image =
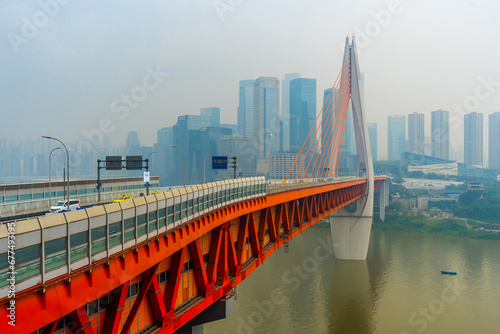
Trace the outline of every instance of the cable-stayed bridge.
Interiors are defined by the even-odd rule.
[[[15,327],[3,320],[0,324],[0,333],[149,333],[196,332],[201,324],[228,316],[234,301],[234,289],[276,250],[320,220],[329,218],[336,257],[341,259],[366,260],[373,213],[375,190],[379,191],[378,204],[382,218],[387,196],[387,181],[385,177],[374,177],[354,38],[351,44],[347,39],[342,67],[323,109],[309,135],[322,138],[321,155],[309,154],[318,150],[317,141],[306,140],[298,155],[307,159],[296,159],[291,171],[282,183],[271,184],[263,177],[238,179],[191,186],[121,202],[39,217],[0,226],[0,318],[15,321]],[[351,178],[338,178],[338,171],[349,103],[352,107],[359,175]],[[344,210],[350,203],[356,203],[354,212]]]

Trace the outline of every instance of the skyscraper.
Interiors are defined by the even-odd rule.
[[[255,80],[243,80],[239,82],[239,102],[237,119],[238,133],[243,136],[254,136],[254,90]]]
[[[375,162],[378,158],[377,157],[377,123],[368,123],[368,129],[370,144],[372,156],[372,158]]]
[[[290,81],[294,79],[300,78],[300,73],[286,73],[282,82],[282,107],[280,116],[280,120],[283,124],[281,133],[282,151],[285,152],[289,152],[290,148],[290,104]]]
[[[496,112],[489,115],[489,158],[488,156],[489,162],[489,169],[495,169],[500,170],[500,112]]]
[[[151,170],[152,175],[160,175],[160,182],[162,186],[166,186],[172,179],[172,174],[174,170],[172,162],[173,154],[173,150],[171,146],[173,145],[173,127],[165,127],[157,131],[157,143],[154,144],[154,149],[157,153],[151,156],[152,159]]]
[[[425,154],[424,143],[424,114],[415,112],[408,115],[408,152],[412,153],[421,154]]]
[[[449,160],[449,111],[439,109],[439,110],[431,112],[431,152],[433,157]]]
[[[315,136],[316,130],[315,122],[316,118],[316,79],[297,78],[290,82],[290,151],[297,154],[305,141],[306,142],[305,149],[307,149],[312,142],[312,147],[310,151],[312,153],[316,144]],[[309,133],[314,126],[314,128],[308,138]]]
[[[406,116],[394,115],[396,116],[388,116],[388,160],[391,161],[401,160],[401,154],[406,151]]]
[[[220,126],[220,108],[214,107],[206,107],[200,109],[200,115],[203,116],[211,116],[212,118],[212,126]]]
[[[260,77],[254,81],[254,109],[253,120],[254,118],[253,134],[256,140],[258,156],[261,157],[266,157],[270,153],[279,151],[279,140],[280,136],[279,129],[279,79],[272,77]]]
[[[190,151],[195,147],[192,143],[193,138],[190,134],[191,131],[211,126],[212,120],[211,116],[188,115],[178,116],[178,121],[173,127],[173,144],[181,149],[172,149],[175,165],[173,175],[173,179],[169,180],[169,184],[176,185],[183,184],[183,179],[184,173],[186,182],[190,183],[191,181],[195,163],[193,163],[194,154]],[[184,163],[182,162],[185,158],[185,162],[186,170],[183,172]]]
[[[464,163],[468,165],[482,166],[483,162],[483,114],[474,112],[466,114],[464,118]]]
[[[130,131],[127,136],[126,143],[127,154],[133,154],[131,153],[139,147],[140,147],[140,140],[138,135],[136,131]]]

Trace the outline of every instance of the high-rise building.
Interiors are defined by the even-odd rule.
[[[151,164],[151,171],[152,175],[160,175],[160,182],[161,186],[167,186],[172,179],[172,174],[174,170],[172,162],[173,154],[174,153],[172,148],[173,142],[173,127],[166,127],[158,130],[157,133],[157,143],[154,144],[154,150],[156,153],[151,156],[152,160]]]
[[[372,156],[372,158],[375,162],[378,158],[377,157],[377,142],[378,144],[377,137],[377,123],[368,123],[368,129],[370,144]]]
[[[253,116],[254,120],[253,134],[256,140],[258,149],[258,157],[265,157],[272,153],[279,152],[280,125],[279,116],[279,79],[272,77],[260,77],[254,81],[254,112]]]
[[[237,125],[235,124],[226,123],[218,125],[223,128],[226,128],[231,129],[232,133],[233,134],[237,134]]]
[[[221,138],[231,135],[232,130],[227,128],[208,126],[210,127],[203,127],[197,130],[189,130],[189,165],[186,165],[186,182],[189,184],[196,184],[215,181],[219,180],[217,171],[213,171],[211,168],[212,164],[212,157],[220,155],[220,148]]]
[[[431,112],[431,152],[433,157],[449,160],[449,111],[439,109],[439,110]]]
[[[239,102],[237,119],[238,133],[243,136],[254,136],[254,100],[255,80],[243,80],[239,82]]]
[[[127,154],[131,154],[133,151],[139,147],[140,147],[140,142],[139,137],[136,131],[130,131],[127,136],[126,143]]]
[[[212,118],[212,126],[220,126],[220,108],[214,107],[206,107],[200,109],[200,115],[203,116],[211,116]]]
[[[398,115],[388,116],[388,161],[394,161],[401,160],[401,156],[406,150],[406,117]]]
[[[466,114],[464,118],[464,163],[468,165],[478,166],[482,166],[483,162],[483,114],[481,113],[471,112],[473,113]]]
[[[298,153],[305,141],[304,147],[306,151],[310,144],[312,146],[310,152],[312,154],[316,144],[315,136],[316,130],[315,119],[316,121],[316,79],[298,78],[290,81],[290,152]],[[310,136],[309,134],[312,128],[313,128]]]
[[[281,138],[280,138],[282,150],[284,152],[289,152],[290,148],[290,109],[289,105],[290,101],[290,81],[294,79],[300,78],[300,73],[286,73],[282,82],[282,93],[281,97],[282,99],[280,119],[282,123],[281,132]]]
[[[415,112],[408,115],[408,152],[413,153],[425,155],[425,150],[424,146],[425,142],[424,135],[424,114]]]
[[[489,162],[489,169],[495,169],[500,170],[500,112],[496,112],[489,115],[489,158],[488,156]]]
[[[237,175],[241,177],[247,177],[256,176],[257,159],[255,147],[255,141],[253,137],[246,137],[239,135],[230,135],[221,137],[220,142],[220,147],[219,151],[220,155],[229,157],[233,156],[237,156]],[[229,169],[225,172],[222,170],[217,172],[223,175],[225,174],[226,178],[233,178],[234,169]]]
[[[173,156],[175,162],[175,166],[172,180],[169,180],[169,184],[174,185],[182,185],[184,173],[187,184],[190,182],[193,170],[193,152],[190,151],[192,138],[190,135],[190,131],[194,130],[198,130],[205,127],[210,127],[212,122],[212,117],[210,116],[188,115],[178,116],[178,120],[176,124],[173,128],[173,145],[174,145],[181,149],[172,148]],[[185,162],[186,170],[183,169],[183,159]]]

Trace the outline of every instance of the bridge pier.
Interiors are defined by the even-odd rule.
[[[203,324],[215,321],[225,319],[234,312],[235,304],[236,294],[230,294],[220,299],[203,311],[190,321],[183,326],[177,331],[174,333],[183,334],[203,334]]]
[[[331,230],[335,256],[336,259],[347,260],[366,260],[371,232],[371,227],[373,218],[372,215],[363,215],[349,214],[343,208],[329,216]]]

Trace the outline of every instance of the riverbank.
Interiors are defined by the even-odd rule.
[[[371,226],[375,229],[397,231],[401,231],[436,234],[479,239],[500,240],[500,233],[478,230],[469,226],[470,225],[475,226],[476,224],[463,220],[459,220],[451,218],[442,219],[430,218],[425,218],[406,215],[391,214],[386,216],[386,222],[376,222]]]

